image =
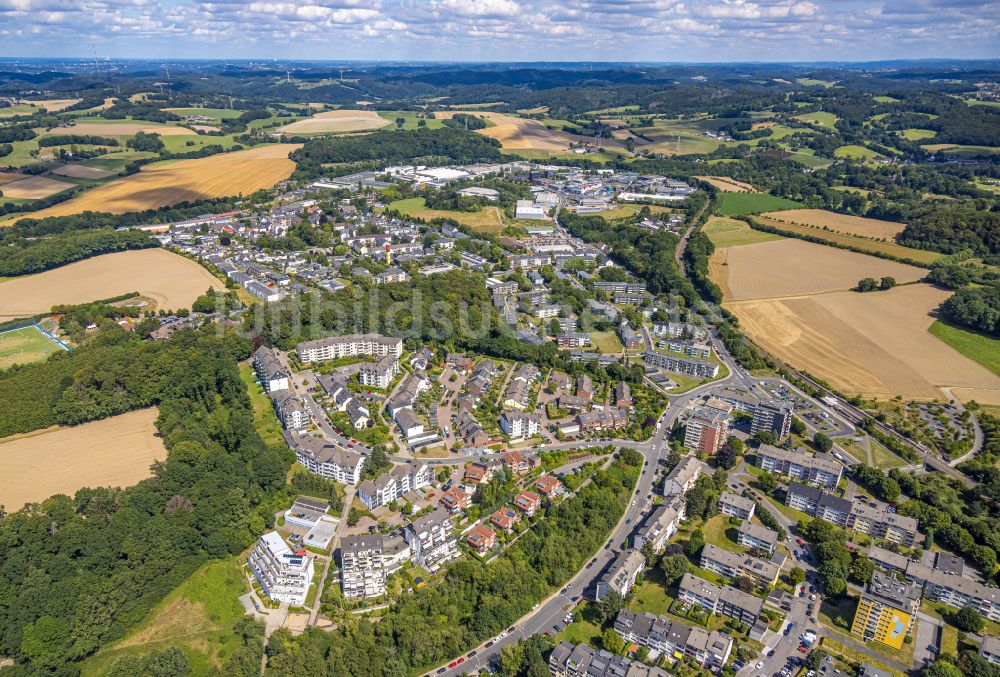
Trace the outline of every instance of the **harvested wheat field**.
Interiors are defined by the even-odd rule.
[[[924,269],[874,257],[790,238],[726,248],[718,250],[713,266],[717,268],[725,266],[728,291],[726,299],[732,301],[767,298],[799,296],[853,288],[860,279],[867,277],[880,278],[886,276],[894,277],[899,283],[910,282],[923,278],[927,273]]]
[[[25,179],[28,175],[15,172],[8,172],[0,171],[0,186],[1,186]]]
[[[59,112],[81,101],[81,99],[54,99],[52,100],[22,100],[22,103],[43,107],[47,112],[52,113]]]
[[[114,175],[114,172],[101,169],[80,164],[68,164],[51,170],[53,174],[84,179],[102,179]]]
[[[358,110],[337,110],[318,113],[310,118],[296,121],[282,127],[278,130],[285,134],[350,132],[374,130],[391,124],[390,120],[380,117],[376,111]]]
[[[83,193],[79,196],[49,208],[31,213],[32,219],[80,213],[87,210],[120,213],[159,208],[181,202],[249,194],[263,188],[269,188],[290,176],[296,165],[287,155],[301,146],[292,144],[266,145],[248,150],[219,154],[203,158],[163,162],[144,166],[139,173],[118,179]]]
[[[0,441],[0,502],[9,511],[16,510],[29,502],[38,502],[57,494],[74,494],[79,488],[103,486],[130,486],[150,476],[150,467],[153,462],[166,458],[166,450],[160,438],[154,436],[157,409],[149,408],[70,428],[56,428]]]
[[[901,223],[841,214],[819,209],[793,209],[766,213],[762,215],[772,219],[783,222],[829,230],[861,237],[892,240],[905,229],[905,224]]]
[[[157,309],[179,309],[188,306],[210,286],[220,289],[224,286],[206,270],[195,262],[162,249],[148,249],[107,254],[80,261],[38,274],[14,278],[0,283],[0,322],[49,311],[56,304],[78,304],[117,296],[134,291],[155,301]]]
[[[844,393],[889,398],[900,394],[905,398],[930,399],[942,397],[939,386],[992,390],[1000,388],[1000,377],[965,357],[929,333],[927,329],[934,320],[930,314],[950,294],[929,285],[915,283],[885,292],[862,294],[844,291],[795,298],[751,300],[727,303],[726,307],[739,317],[741,327],[755,341],[782,360],[825,380]]]
[[[475,132],[499,140],[504,149],[527,149],[560,152],[567,151],[572,143],[579,142],[581,138],[559,130],[552,130],[539,121],[500,113],[469,110],[435,112],[435,117],[446,119],[460,113],[478,116],[493,122],[493,126],[478,130]],[[622,147],[620,142],[609,143],[609,146]]]
[[[2,190],[4,196],[9,197],[27,199],[41,199],[74,187],[74,184],[40,176],[27,177],[20,175],[22,179],[4,184]]]
[[[195,135],[195,132],[187,128],[174,125],[159,125],[139,122],[114,121],[105,123],[90,123],[84,122],[78,123],[71,127],[57,127],[48,131],[43,135],[89,135],[110,137],[121,136],[133,136],[139,132],[154,133],[162,136],[183,135]]]
[[[726,177],[695,176],[695,178],[703,181],[713,186],[719,190],[726,192],[741,192],[754,193],[759,192],[755,187],[750,184]]]

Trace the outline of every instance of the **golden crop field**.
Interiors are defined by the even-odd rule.
[[[112,136],[133,136],[139,132],[154,133],[162,136],[183,135],[195,135],[195,132],[187,128],[174,125],[159,125],[146,122],[112,121],[104,123],[96,123],[80,122],[71,127],[58,127],[50,130],[44,135],[64,135],[68,134],[77,135]]]
[[[783,239],[781,236],[753,229],[744,221],[737,219],[712,215],[706,222],[702,229],[718,250],[724,248]]]
[[[166,458],[166,450],[161,439],[155,436],[155,422],[158,412],[154,407],[74,427],[49,429],[35,433],[0,440],[0,494],[7,511],[17,510],[27,502],[38,502],[57,494],[73,495],[80,488],[103,486],[130,486],[150,476],[150,467],[153,462]]]
[[[4,183],[1,190],[4,196],[9,197],[27,199],[41,199],[74,187],[74,184],[40,176],[31,176],[21,175],[20,180]]]
[[[289,177],[294,169],[294,162],[288,158],[289,153],[301,146],[292,144],[278,144],[195,159],[171,161],[147,165],[138,173],[115,180],[87,191],[78,196],[49,208],[31,213],[32,219],[80,213],[87,210],[120,213],[153,209],[183,202],[240,195],[248,195],[262,188],[268,188]]]
[[[288,134],[335,132],[350,132],[374,130],[391,124],[390,120],[380,117],[376,111],[360,110],[337,110],[318,113],[309,118],[293,122],[280,128],[280,132]]]
[[[29,175],[13,172],[0,171],[0,186],[1,186],[25,179]]]
[[[739,318],[741,328],[756,342],[781,359],[826,381],[845,393],[888,398],[900,395],[906,398],[931,399],[942,397],[940,385],[973,389],[977,392],[1000,390],[1000,377],[962,355],[926,330],[935,319],[930,315],[950,293],[925,284],[915,284],[895,288],[886,292],[860,293],[845,291],[791,298],[738,301],[724,305]]]
[[[0,283],[0,322],[49,311],[56,304],[78,304],[112,297],[135,291],[155,301],[157,309],[178,309],[188,306],[210,286],[220,289],[224,286],[206,270],[195,262],[162,249],[147,249],[107,254],[80,261],[38,274],[14,278]]]
[[[22,100],[22,103],[37,106],[44,108],[47,112],[52,113],[59,112],[81,101],[81,99],[54,99],[50,100]]]
[[[884,254],[902,259],[908,259],[928,264],[932,263],[944,255],[940,253],[910,248],[891,242],[884,242],[869,238],[833,231],[824,230],[819,228],[783,222],[762,216],[754,216],[754,219],[764,225],[768,225],[785,232],[820,238],[828,242],[838,245],[857,248],[868,252]]]
[[[841,214],[819,209],[793,209],[766,213],[762,216],[787,223],[844,233],[861,237],[892,240],[905,229],[905,224],[901,223]]]
[[[792,238],[720,249],[716,265],[725,265],[727,273],[726,285],[729,289],[727,300],[741,300],[797,296],[852,289],[861,278],[892,276],[900,283],[911,282],[923,278],[927,271],[921,268]]]
[[[748,183],[725,177],[697,176],[693,178],[699,179],[707,183],[724,192],[745,192],[754,193],[758,192],[756,188]]]
[[[562,152],[569,149],[570,144],[581,141],[583,137],[578,137],[559,130],[552,130],[539,121],[500,113],[468,110],[464,111],[456,110],[454,111],[435,112],[435,117],[446,119],[462,112],[484,118],[492,122],[493,126],[478,130],[476,132],[498,140],[505,149],[523,149]],[[611,145],[621,146],[620,142],[615,142]]]
[[[102,179],[113,175],[113,172],[76,163],[78,164],[70,164],[55,168],[51,171],[54,174],[76,178],[89,179]]]
[[[424,197],[399,200],[389,204],[389,208],[394,209],[410,217],[423,219],[428,221],[437,218],[443,218],[452,219],[468,226],[476,231],[499,234],[503,229],[504,225],[499,210],[496,206],[488,205],[475,212],[466,212],[430,209],[425,206]]]

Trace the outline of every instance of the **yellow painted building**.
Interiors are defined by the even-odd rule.
[[[873,640],[895,649],[901,649],[905,639],[911,628],[913,619],[920,600],[920,589],[912,584],[900,582],[889,576],[878,573],[874,578],[859,600],[851,630],[851,634],[865,641]]]

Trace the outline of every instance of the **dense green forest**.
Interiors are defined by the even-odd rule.
[[[39,239],[23,239],[17,245],[5,246],[0,245],[0,276],[7,277],[41,272],[89,257],[112,252],[157,247],[160,243],[145,232],[134,230],[116,231],[103,229],[64,233]]]
[[[481,161],[498,161],[504,157],[499,151],[499,142],[475,133],[448,128],[434,130],[423,128],[409,131],[381,130],[368,135],[318,138],[307,139],[303,147],[293,152],[290,157],[297,163],[296,178],[315,178],[323,175],[323,164],[352,163],[363,161],[376,161],[383,165],[420,159],[423,164],[471,163]]]
[[[511,625],[535,604],[577,572],[595,552],[624,511],[642,464],[642,455],[625,449],[607,469],[599,472],[579,494],[545,510],[545,516],[502,555],[487,566],[468,559],[450,566],[443,580],[403,597],[383,613],[379,622],[372,624],[363,617],[350,617],[331,633],[312,628],[296,639],[281,630],[272,636],[267,649],[269,659],[266,675],[291,677],[301,675],[348,677],[362,675],[394,677],[430,668],[460,655]]]
[[[0,374],[0,436],[61,423],[77,423],[151,405],[159,406],[157,427],[170,453],[166,461],[154,465],[152,478],[127,489],[81,489],[74,497],[58,496],[11,514],[0,522],[0,650],[37,673],[72,670],[71,666],[103,645],[121,637],[173,588],[206,560],[239,553],[270,525],[273,516],[260,507],[268,492],[281,488],[292,459],[287,449],[268,449],[254,430],[251,404],[234,363],[249,353],[249,344],[232,336],[221,338],[206,333],[182,332],[165,342],[145,342],[113,325],[92,346]]]

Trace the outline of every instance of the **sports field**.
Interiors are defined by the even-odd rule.
[[[421,197],[395,201],[389,204],[389,208],[397,210],[405,215],[426,220],[431,220],[437,218],[448,218],[469,226],[477,231],[483,232],[500,233],[504,227],[498,209],[494,206],[485,206],[476,212],[468,212],[430,209],[425,207],[425,199]]]
[[[63,349],[36,327],[34,325],[0,332],[0,371],[16,364],[25,364],[45,359],[49,354]]]
[[[293,122],[280,128],[279,131],[286,134],[306,134],[350,132],[375,130],[390,124],[389,120],[379,116],[378,112],[365,110],[337,110],[318,113],[311,117]]]
[[[187,307],[210,286],[221,290],[222,284],[206,270],[195,262],[162,249],[147,249],[107,254],[83,260],[38,274],[14,278],[0,283],[0,321],[30,316],[49,311],[56,304],[76,304],[109,298],[134,291],[155,301],[155,309],[174,310]]]
[[[861,237],[892,240],[905,229],[905,224],[901,223],[841,214],[819,209],[793,209],[766,213],[761,216],[779,221],[844,233]]]
[[[182,202],[250,194],[262,188],[269,188],[289,177],[294,169],[294,162],[288,158],[289,153],[301,146],[291,144],[257,146],[248,150],[219,154],[203,158],[161,162],[145,166],[138,173],[115,180],[87,191],[78,196],[49,208],[32,213],[31,217],[36,219],[80,213],[87,210],[120,213],[158,208]]]
[[[71,495],[82,487],[111,486],[130,486],[149,476],[151,463],[166,458],[166,450],[161,439],[155,436],[155,422],[158,412],[154,407],[74,427],[56,428],[0,440],[0,500],[8,511],[17,510],[26,503],[40,501],[59,493]]]

